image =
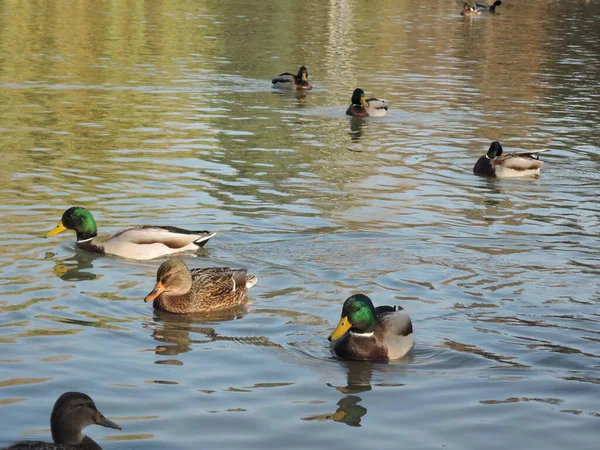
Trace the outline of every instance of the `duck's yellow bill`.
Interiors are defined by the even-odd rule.
[[[330,340],[334,340],[338,339],[344,335],[351,327],[352,326],[347,317],[348,316],[345,316],[341,318],[339,323],[335,330],[334,330],[330,336]]]
[[[360,101],[363,107],[364,106],[366,109],[369,105],[368,102],[366,100],[363,95],[363,97],[361,97]]]
[[[307,74],[303,72],[301,75],[302,82],[303,81],[307,81]]]
[[[55,228],[48,232],[45,236],[47,238],[58,234],[62,232],[67,230],[67,229],[62,222],[63,221],[60,221]]]
[[[152,291],[145,297],[144,301],[147,302],[154,300],[156,298],[166,290],[163,284],[159,281],[158,281]]]

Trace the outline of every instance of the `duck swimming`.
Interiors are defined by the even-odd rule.
[[[346,111],[346,115],[357,116],[368,116],[381,117],[387,115],[388,105],[386,101],[374,98],[365,99],[365,94],[363,90],[358,88],[353,91],[351,100],[351,104]]]
[[[181,314],[186,313],[204,313],[236,307],[244,303],[247,297],[248,291],[257,281],[257,277],[253,275],[248,275],[244,269],[219,268],[200,268],[190,270],[183,261],[177,258],[171,258],[161,264],[157,272],[156,284],[152,291],[145,297],[145,302],[152,301],[154,308],[168,312]]]
[[[276,77],[272,78],[272,88],[291,89],[308,90],[312,89],[312,85],[307,81],[308,77],[307,67],[301,66],[299,70],[297,75],[290,73],[283,73]]]
[[[469,16],[480,15],[481,11],[478,10],[467,3],[463,3],[463,8],[461,12],[461,15],[465,16]]]
[[[479,11],[484,12],[489,12],[493,14],[495,11],[496,7],[501,5],[503,1],[497,0],[491,5],[489,5],[482,3],[476,3],[475,7],[474,8]]]
[[[385,361],[402,357],[414,346],[414,340],[412,323],[407,313],[399,306],[384,306],[374,307],[370,298],[362,294],[357,294],[348,298],[344,303],[339,324],[329,337],[330,347],[336,355],[346,359]]]
[[[114,255],[132,259],[144,260],[189,250],[196,250],[205,245],[208,240],[216,234],[205,231],[192,231],[170,226],[136,226],[128,228],[111,235],[98,236],[96,223],[92,215],[87,209],[80,207],[71,207],[64,212],[61,220],[55,228],[47,233],[44,237],[50,237],[69,229],[75,231],[77,236],[77,247],[94,253]]]
[[[3,450],[103,450],[96,442],[82,433],[83,429],[92,424],[115,429],[122,430],[119,425],[105,418],[97,409],[93,401],[88,395],[78,392],[66,392],[59,397],[55,403],[52,411],[50,420],[52,436],[54,443],[39,441],[20,441],[8,446]]]
[[[539,160],[538,153],[548,151],[548,149],[537,150],[522,152],[504,153],[501,144],[497,141],[493,141],[490,146],[488,152],[477,161],[473,169],[474,174],[486,175],[493,177],[504,178],[511,177],[532,176],[539,175],[543,162]]]

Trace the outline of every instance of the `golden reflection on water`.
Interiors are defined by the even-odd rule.
[[[318,447],[302,441],[316,434],[340,443],[339,423],[362,428],[355,445],[380,447],[404,437],[405,424],[429,423],[406,448],[481,447],[495,431],[478,440],[481,420],[503,424],[515,432],[502,436],[503,445],[516,447],[526,439],[546,439],[547,433],[520,425],[534,414],[576,447],[596,431],[578,417],[594,420],[599,416],[585,388],[599,383],[591,368],[596,357],[597,252],[598,80],[597,16],[595,3],[530,1],[525,11],[508,1],[495,16],[463,20],[459,3],[394,1],[278,2],[93,2],[6,0],[0,20],[0,99],[4,107],[0,127],[3,139],[0,200],[0,286],[2,400],[9,428],[0,439],[14,438],[34,420],[21,416],[33,399],[59,389],[94,390],[121,409],[132,430],[105,440],[156,440],[155,446],[173,445],[170,425],[201,416],[212,444],[228,436],[207,414],[228,412],[227,428],[248,427],[239,434],[247,446]],[[77,251],[73,235],[50,241],[42,237],[69,205],[86,205],[95,215],[101,233],[136,224],[159,223],[215,229],[220,235],[196,256],[211,262],[247,263],[256,267],[261,280],[250,307],[218,317],[181,317],[152,311],[140,302],[159,262],[133,263]],[[384,366],[340,361],[330,355],[325,338],[346,294],[360,289],[406,304],[415,318],[418,344],[410,357]],[[540,179],[512,181],[473,178],[472,166],[493,139],[507,141],[506,149],[552,148]],[[358,87],[390,101],[389,115],[381,120],[344,117],[352,89]],[[307,64],[315,89],[309,93],[281,93],[270,89],[271,76]],[[384,402],[401,396],[405,409]],[[268,410],[259,428],[251,420]],[[299,427],[304,436],[287,439]],[[460,423],[451,422],[460,408]],[[190,429],[181,438],[196,438]],[[200,407],[191,393],[203,397]]]

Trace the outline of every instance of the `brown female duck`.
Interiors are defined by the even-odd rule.
[[[121,430],[120,426],[104,417],[97,409],[93,401],[88,395],[77,392],[66,392],[57,399],[53,408],[50,419],[52,436],[54,443],[39,441],[22,441],[14,443],[2,450],[101,450],[100,446],[90,438],[82,433],[83,429],[89,425],[95,424],[105,427]]]
[[[245,302],[249,290],[257,281],[257,277],[253,275],[248,275],[244,269],[219,268],[201,268],[190,270],[181,259],[172,258],[162,263],[157,272],[157,281],[155,287],[145,298],[146,302],[153,301],[153,306],[160,310],[173,313],[206,313],[235,307]]]
[[[340,320],[338,325],[329,338],[331,348],[335,354],[343,358],[359,360],[370,360],[385,361],[402,357],[413,347],[414,341],[412,324],[409,315],[399,306],[382,306],[375,308],[368,296],[361,294],[357,294],[348,298],[344,303]]]

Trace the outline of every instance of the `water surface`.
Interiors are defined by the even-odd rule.
[[[599,251],[600,29],[599,2],[559,1],[504,2],[497,14],[465,19],[459,15],[462,2],[421,1],[261,2],[226,1],[58,2],[4,1],[0,10],[0,129],[3,144],[0,199],[0,409],[3,420],[0,445],[20,439],[49,439],[48,418],[54,400],[67,389],[87,392],[106,415],[123,426],[122,432],[90,426],[85,432],[109,449],[369,448],[452,449],[511,448],[595,448],[599,437],[600,331]],[[78,204],[92,210],[101,232],[112,232],[132,224],[167,224],[219,232],[203,250],[184,259],[191,266],[244,266],[260,278],[245,309],[218,317],[180,317],[153,311],[142,299],[152,288],[159,261],[141,262],[91,255],[76,249],[73,233],[43,239],[67,207]],[[342,302],[354,292],[365,292],[378,304],[402,304],[413,318],[417,345],[407,357],[386,365],[341,361],[330,355],[326,339],[338,320]],[[547,149],[542,177],[523,180],[492,180],[472,175],[472,166],[495,138],[508,150]],[[352,120],[343,115],[355,86],[391,102],[386,118]],[[306,64],[315,89],[303,96],[271,90],[270,77]]]

